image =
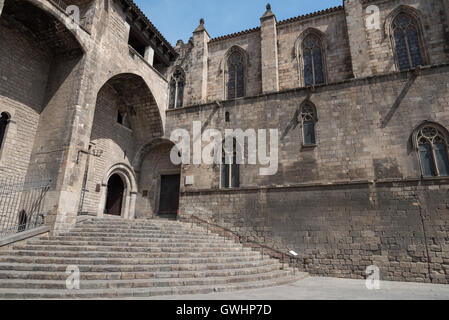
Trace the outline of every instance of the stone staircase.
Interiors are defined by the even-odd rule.
[[[0,252],[0,299],[96,299],[145,297],[181,294],[204,294],[225,291],[250,289],[275,286],[294,282],[306,276],[287,267],[283,271],[281,262],[214,234],[208,234],[205,229],[176,221],[152,220],[141,220],[127,221],[115,218],[89,220],[79,224],[70,232],[63,235],[46,237],[30,240],[24,245],[16,246],[10,251]],[[80,273],[80,290],[68,290],[66,284],[68,266],[78,266]]]

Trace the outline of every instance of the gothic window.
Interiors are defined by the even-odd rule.
[[[314,34],[310,34],[303,40],[302,47],[303,54],[304,72],[304,82],[305,86],[309,86],[323,84],[325,84],[323,51],[319,37]]]
[[[0,150],[1,150],[4,144],[8,123],[9,123],[10,119],[9,115],[6,113],[1,113],[0,120]]]
[[[224,148],[222,154],[221,175],[221,188],[225,189],[232,188],[240,188],[240,166],[237,162],[237,146],[235,138],[233,142],[232,159],[232,164],[227,164],[226,157],[226,151]]]
[[[316,124],[317,120],[316,111],[315,107],[311,103],[307,103],[302,106],[300,116],[301,116],[303,131],[303,146],[316,146]]]
[[[401,12],[393,21],[392,29],[395,45],[396,56],[398,64],[400,70],[407,70],[424,64],[419,32],[418,22],[411,16]]]
[[[183,106],[183,100],[185,83],[185,79],[184,74],[180,69],[176,69],[172,76],[170,83],[169,102],[169,109],[179,108]]]
[[[227,63],[227,98],[232,99],[239,98],[244,96],[244,55],[238,51],[234,51],[229,57]]]
[[[449,162],[447,138],[441,129],[435,125],[430,124],[422,127],[417,131],[416,138],[416,144],[418,149],[423,177],[428,177],[449,176]]]

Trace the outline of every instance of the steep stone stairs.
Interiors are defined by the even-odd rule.
[[[224,291],[250,289],[274,286],[290,283],[305,277],[304,273],[295,272],[286,266],[283,271],[281,262],[214,234],[210,234],[203,228],[175,221],[153,220],[141,220],[127,221],[115,218],[89,220],[79,224],[70,233],[30,240],[24,245],[15,246],[11,251],[0,252],[0,299],[95,299],[145,297],[179,294],[203,294]],[[70,274],[66,273],[68,266],[78,266],[80,273],[80,290],[67,290],[66,281]]]

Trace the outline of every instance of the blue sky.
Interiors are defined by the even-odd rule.
[[[174,45],[178,39],[182,39],[185,43],[191,36],[193,31],[199,24],[199,19],[204,17],[207,30],[212,38],[244,30],[255,27],[260,25],[260,18],[264,13],[267,2],[271,3],[272,9],[278,20],[282,20],[304,14],[340,5],[342,5],[343,0],[240,0],[134,0],[135,2],[165,37]]]

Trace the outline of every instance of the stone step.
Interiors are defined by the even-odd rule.
[[[76,242],[93,241],[109,243],[110,242],[117,242],[117,241],[129,243],[129,242],[138,243],[179,243],[183,243],[183,241],[189,243],[202,244],[200,243],[212,244],[229,243],[236,244],[235,242],[224,238],[192,238],[186,237],[185,239],[179,238],[171,238],[145,237],[124,236],[118,237],[100,237],[92,237],[70,236],[49,236],[43,237],[36,240],[37,241],[41,240],[46,241],[52,241],[56,242],[61,241],[72,241]]]
[[[139,222],[134,222],[138,220],[128,221],[124,222],[119,221],[107,222],[99,221],[101,222],[90,221],[86,221],[82,223],[77,224],[76,227],[80,226],[82,227],[86,226],[103,227],[114,227],[137,228],[184,228],[193,226],[195,228],[199,228],[198,225],[181,222],[173,221],[175,222],[168,222],[170,223],[149,220],[146,222],[141,221]]]
[[[116,233],[98,233],[70,232],[72,233],[63,234],[56,236],[49,237],[45,237],[45,239],[55,239],[55,240],[63,238],[65,239],[76,238],[88,239],[95,238],[105,238],[120,239],[124,238],[133,239],[161,239],[166,240],[171,239],[179,241],[186,240],[184,241],[207,240],[219,240],[223,241],[223,237],[217,235],[191,234],[180,235],[182,234],[174,234],[154,233],[148,234]]]
[[[119,234],[152,234],[167,235],[166,231],[160,230],[158,229],[149,231],[147,230],[134,229],[112,228],[97,228],[99,229],[91,228],[75,228],[70,231],[70,233],[80,233],[78,232],[87,233],[96,233]],[[194,230],[189,229],[185,230],[172,230],[170,234],[179,235],[205,235],[214,236],[215,234],[204,232],[204,230]],[[65,235],[64,233],[59,235]]]
[[[167,247],[151,247],[147,246],[137,247],[122,246],[118,247],[110,246],[69,246],[47,245],[26,245],[13,246],[14,251],[27,250],[52,251],[64,251],[78,252],[82,251],[95,252],[124,252],[133,253],[131,252],[140,253],[160,253],[164,252],[169,253],[217,253],[244,252],[254,251],[250,248],[244,248],[236,246],[222,247],[223,246],[212,248],[208,246],[201,247],[193,246],[189,248]]]
[[[83,265],[87,264],[92,265],[104,265],[108,264],[117,265],[127,265],[131,264],[136,265],[167,264],[199,264],[220,263],[227,264],[225,263],[244,262],[252,261],[256,258],[252,256],[230,257],[217,257],[195,258],[155,258],[151,259],[131,258],[74,258],[52,257],[27,257],[11,255],[1,257],[1,262],[6,263],[20,263],[53,264],[76,265]]]
[[[45,257],[78,258],[105,258],[114,259],[129,258],[133,259],[141,258],[145,259],[158,258],[195,258],[218,257],[251,257],[255,259],[258,258],[262,259],[262,256],[258,252],[252,251],[216,252],[217,253],[207,252],[192,252],[188,253],[184,252],[170,253],[165,252],[153,253],[145,253],[125,252],[119,253],[113,252],[91,251],[51,251],[29,250],[15,250],[14,252],[0,252],[0,257],[4,256],[8,256],[12,253],[16,256],[25,257]],[[270,257],[264,256],[265,260]]]
[[[281,270],[281,265],[277,264],[268,264],[270,265],[265,265],[248,268],[229,269],[217,270],[195,271],[148,272],[80,272],[80,280],[120,280],[143,279],[153,279],[157,278],[161,279],[168,278],[195,278],[218,277],[257,274]],[[27,271],[5,270],[0,270],[0,279],[13,279],[36,280],[66,280],[68,276],[66,272],[56,271],[57,272],[39,271],[35,271],[31,272]]]
[[[105,230],[119,230],[125,232],[203,232],[208,230],[196,226],[192,228],[188,225],[176,227],[168,227],[146,226],[126,226],[122,225],[110,226],[90,226],[78,225],[70,231],[79,230],[89,230],[95,232]]]
[[[191,264],[166,264],[130,265],[104,264],[100,265],[84,264],[77,265],[81,273],[82,272],[162,272],[185,271],[203,271],[248,268],[252,268],[270,265],[281,265],[277,260],[269,259],[271,260],[256,260],[240,262],[220,263],[209,263],[193,265]],[[31,272],[35,271],[58,272],[66,272],[68,264],[55,264],[21,263],[8,263],[0,262],[0,271],[24,271]]]
[[[129,241],[96,241],[92,240],[74,241],[73,240],[69,241],[61,240],[57,241],[47,240],[32,240],[27,243],[30,245],[58,245],[83,247],[88,246],[95,246],[118,247],[122,246],[137,247],[162,247],[185,248],[202,248],[206,247],[211,248],[235,248],[236,244],[231,241],[222,242],[224,241],[212,242],[192,242],[188,243],[180,242],[161,242]]]
[[[23,244],[14,246],[13,250],[0,252],[0,298],[20,299],[121,298],[151,297],[156,295],[208,293],[218,291],[246,289],[284,284],[298,279],[298,275],[292,276],[292,269],[284,268],[281,262],[242,245],[198,226],[177,221],[155,220],[138,220],[128,221],[115,217],[108,217],[104,219],[95,219],[82,222],[69,232],[30,240]],[[81,290],[70,291],[66,289],[67,270],[68,266],[77,266],[80,272]]]
[[[223,284],[247,282],[269,280],[291,275],[292,270],[279,270],[271,272],[247,275],[242,275],[222,277],[195,278],[147,279],[117,280],[102,280],[80,281],[80,289],[100,289],[123,288],[149,288],[160,287],[183,286],[223,285]],[[66,289],[66,280],[46,280],[0,279],[0,288],[21,289]]]
[[[216,292],[223,292],[261,288],[277,286],[293,283],[308,276],[304,274],[296,274],[298,275],[284,277],[262,281],[258,281],[228,284],[222,285],[196,286],[179,287],[157,288],[133,289],[118,289],[84,290],[64,290],[42,289],[22,289],[13,291],[10,289],[0,289],[0,298],[5,299],[96,299],[127,299],[146,298],[158,296],[194,294],[208,294]]]

